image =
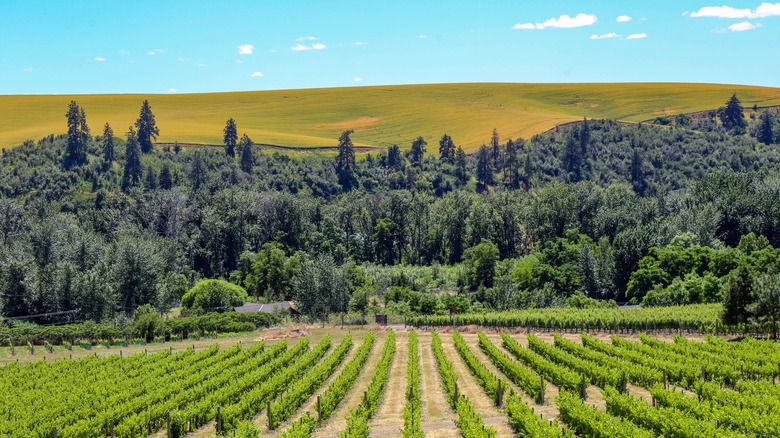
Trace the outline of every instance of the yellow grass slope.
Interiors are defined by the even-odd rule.
[[[257,143],[297,147],[334,146],[341,131],[353,128],[355,144],[385,147],[395,143],[407,148],[413,139],[422,135],[434,150],[438,139],[445,132],[469,152],[488,140],[493,127],[497,128],[502,138],[529,137],[563,123],[587,117],[638,121],[650,119],[658,115],[685,113],[718,108],[736,91],[745,107],[780,105],[780,88],[731,85],[660,83],[560,84],[467,83],[288,90],[197,94],[137,95],[46,95],[0,96],[0,147],[13,147],[28,139],[36,140],[51,133],[66,132],[65,115],[68,102],[73,98],[85,109],[93,134],[100,134],[104,122],[109,122],[119,136],[137,117],[143,99],[149,99],[161,132],[159,142],[221,144],[224,124],[229,117],[235,118],[241,134],[246,133]]]

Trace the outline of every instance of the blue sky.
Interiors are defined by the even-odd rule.
[[[509,1],[440,2],[426,1],[174,1],[27,1],[0,0],[0,94],[55,93],[177,93],[449,82],[612,82],[669,81],[749,84],[780,87],[780,3],[753,1]]]

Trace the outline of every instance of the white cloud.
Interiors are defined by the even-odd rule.
[[[250,77],[262,77],[264,76],[262,72],[258,71],[251,73]]]
[[[316,43],[310,46],[301,44],[299,43],[292,47],[291,50],[296,51],[322,50],[328,47],[324,44],[320,43]]]
[[[606,33],[608,34],[597,35],[593,34],[590,38],[594,40],[603,39],[619,38],[622,36],[621,35],[614,33]]]
[[[106,61],[106,58],[102,57],[95,57],[94,60],[95,61],[101,62]]]
[[[147,51],[147,55],[152,56],[156,54],[162,53],[165,51],[162,49],[155,49],[148,52]]]
[[[730,19],[747,18],[763,18],[771,16],[780,16],[780,3],[769,3],[763,2],[754,11],[748,8],[744,9],[738,9],[727,5],[721,6],[709,6],[703,7],[698,11],[690,13],[690,16],[694,18],[705,17],[726,18]]]
[[[424,39],[428,38],[428,35],[422,34],[417,36],[418,39]]]
[[[148,54],[147,55],[151,56],[155,55],[155,52],[154,51],[150,51],[146,53]]]
[[[359,41],[355,43],[355,45],[360,46],[364,45],[365,43],[361,41]]]
[[[207,65],[203,63],[198,63],[200,64],[196,64],[196,67],[201,68],[206,67]]]
[[[647,38],[647,34],[645,33],[639,33],[637,34],[633,34],[629,35],[626,39],[628,40],[641,39]]]
[[[179,62],[183,62],[187,61],[187,58],[183,57],[179,57],[178,60]]]
[[[178,91],[176,88],[169,88],[168,91],[170,93],[174,93]]]
[[[728,27],[729,30],[733,32],[739,32],[751,30],[756,29],[762,27],[761,23],[754,24],[747,21],[733,24]]]
[[[622,16],[618,16],[616,20],[618,22],[628,22],[632,20],[632,17],[624,15],[620,15]]]
[[[360,77],[356,77],[352,80],[355,82],[359,82],[362,81],[362,78]]]
[[[241,45],[237,46],[239,55],[250,55],[252,54],[254,49],[253,45],[249,44],[245,44],[247,45]]]
[[[542,23],[525,23],[523,24],[519,23],[514,26],[515,29],[530,30],[540,30],[548,28],[573,28],[594,25],[598,20],[595,14],[591,14],[579,13],[574,17],[564,14],[557,18],[551,18]]]
[[[301,37],[296,38],[296,41],[313,41],[318,39],[312,36],[303,36]]]

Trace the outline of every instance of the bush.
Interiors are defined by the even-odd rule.
[[[241,287],[223,280],[209,279],[205,279],[200,281],[182,297],[182,304],[185,309],[200,311],[225,310],[225,309],[243,305],[248,299],[248,295],[245,289]]]

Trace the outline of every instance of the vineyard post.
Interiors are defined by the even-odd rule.
[[[321,400],[321,395],[318,395],[317,398],[317,404],[318,420],[318,424],[321,424],[322,420]]]
[[[705,367],[703,364],[701,367],[701,371],[702,379],[705,383],[707,381],[707,377]]]
[[[540,398],[539,396],[540,401],[539,405],[544,405],[545,403],[545,384],[543,376],[541,374],[539,375],[540,381]]]
[[[367,409],[369,408],[369,403],[368,398],[367,391],[364,391],[364,403]]]
[[[273,416],[271,408],[271,402],[269,399],[267,402],[268,424],[268,426],[269,430],[273,430]]]
[[[667,371],[664,367],[663,372],[663,383],[664,389],[667,389]]]
[[[454,395],[455,405],[457,405],[457,401],[459,397],[459,390],[457,382],[458,381],[454,382]]]
[[[121,349],[119,352],[120,352],[120,358],[124,357],[123,356],[123,353]]]
[[[218,433],[221,433],[223,428],[222,426],[222,422],[221,407],[217,405],[216,424],[216,429]],[[269,408],[269,412],[270,414],[270,410]]]
[[[115,420],[112,418],[109,423],[110,436],[111,438],[115,438],[114,429]]]
[[[740,379],[744,379],[744,364],[740,364]]]
[[[171,421],[170,412],[167,412],[166,414],[167,434],[167,438],[171,438]]]
[[[54,438],[58,438],[58,431],[55,425],[52,430],[52,437]]]
[[[583,374],[581,374],[581,395],[583,400],[586,400],[587,398],[586,382],[585,375]]]
[[[503,389],[502,384],[502,380],[498,378],[497,387],[497,394],[496,405],[497,407],[501,407],[502,403]]]

